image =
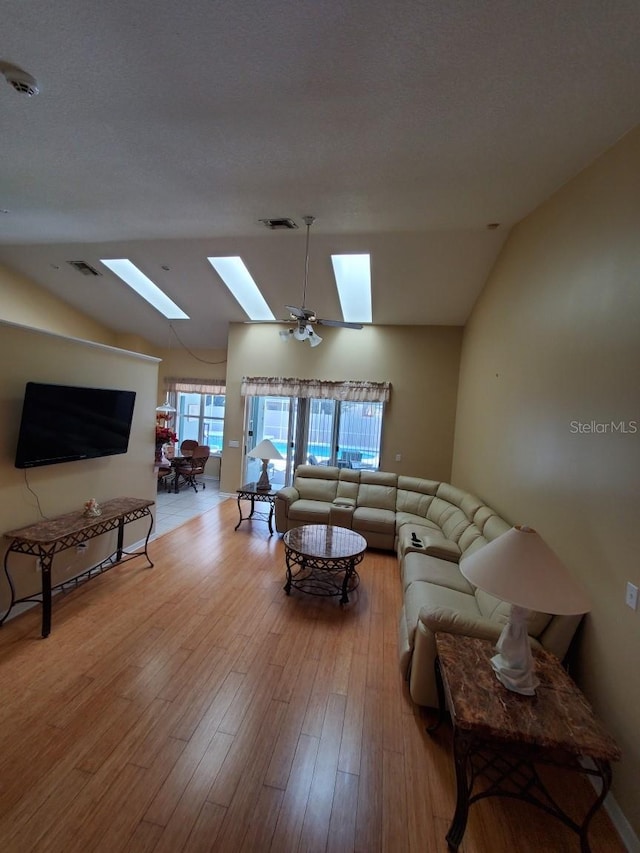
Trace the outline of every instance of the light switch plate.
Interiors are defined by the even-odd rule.
[[[638,602],[638,587],[630,582],[627,582],[626,586],[625,603],[632,609],[636,611]]]

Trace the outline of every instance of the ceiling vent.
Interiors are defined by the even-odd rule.
[[[19,93],[28,95],[30,97],[37,95],[39,92],[39,86],[35,78],[21,69],[11,66],[1,69],[8,83]]]
[[[270,230],[293,230],[298,228],[298,226],[291,218],[269,218],[258,220],[261,222]]]
[[[99,271],[87,263],[82,261],[68,261],[67,263],[77,270],[77,271],[86,276],[95,276],[97,277],[103,275]]]

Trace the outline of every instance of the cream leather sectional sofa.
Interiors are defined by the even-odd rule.
[[[394,473],[323,466],[303,465],[297,468],[293,486],[280,489],[275,498],[276,529],[280,533],[304,524],[330,524],[355,530],[365,538],[369,547],[396,551],[403,594],[403,605],[399,621],[399,649],[401,670],[409,682],[411,697],[418,705],[437,707],[434,671],[436,630],[497,640],[509,616],[509,605],[472,586],[460,572],[458,563],[465,556],[510,529],[510,525],[476,497],[447,483],[398,475]],[[553,616],[542,613],[530,613],[529,634],[534,646],[541,645],[562,660],[582,616]]]

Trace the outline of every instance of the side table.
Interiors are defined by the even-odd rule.
[[[258,489],[255,482],[243,485],[237,492],[237,502],[239,514],[239,521],[233,530],[237,530],[243,521],[256,520],[260,520],[267,521],[270,535],[273,535],[273,528],[272,523],[274,512],[276,491],[270,489],[267,491]],[[269,508],[268,512],[256,512],[255,503],[269,503]],[[241,500],[246,500],[250,501],[250,510],[248,515],[243,515]]]
[[[544,650],[534,651],[536,673],[540,681],[534,697],[528,697],[509,691],[496,679],[489,662],[496,649],[490,641],[453,634],[436,633],[436,676],[440,709],[438,721],[427,730],[431,733],[440,725],[447,705],[451,716],[457,793],[456,810],[446,838],[450,849],[457,850],[465,831],[469,807],[480,799],[491,796],[518,798],[530,803],[557,818],[578,834],[582,853],[590,851],[587,834],[590,821],[604,800],[611,784],[611,761],[621,758],[619,748],[597,719],[586,699],[555,657]],[[536,773],[535,764],[553,765],[601,779],[600,791],[580,824],[574,821],[553,798]],[[475,783],[482,780],[488,783],[474,794]]]

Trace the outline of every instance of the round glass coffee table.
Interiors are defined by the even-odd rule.
[[[351,530],[335,526],[321,525],[305,525],[287,531],[284,535],[286,566],[286,582],[284,589],[288,596],[293,588],[312,595],[324,596],[341,595],[340,604],[348,603],[348,593],[359,585],[359,576],[355,568],[363,559],[367,545],[366,540],[359,534]]]

